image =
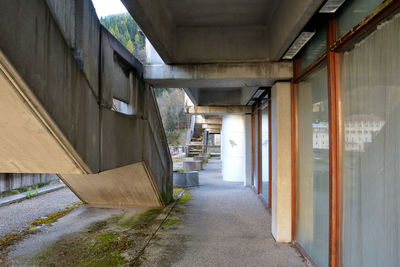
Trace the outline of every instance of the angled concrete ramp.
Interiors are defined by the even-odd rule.
[[[94,206],[109,207],[156,207],[163,206],[163,202],[151,171],[145,162],[137,163],[103,172],[97,174],[81,175],[60,175],[60,177],[74,192],[80,199],[89,204]]]
[[[58,128],[50,118],[45,110],[14,69],[0,50],[0,163],[0,171],[7,173],[72,173],[79,174],[91,172],[89,168],[74,150]]]

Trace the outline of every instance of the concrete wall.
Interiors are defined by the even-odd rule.
[[[166,202],[172,197],[172,165],[165,135],[155,98],[150,87],[143,81],[143,65],[100,25],[90,0],[37,0],[27,1],[17,0],[15,1],[0,1],[0,33],[2,37],[0,44],[0,51],[4,54],[26,84],[29,90],[37,99],[42,112],[48,114],[49,119],[60,131],[60,135],[76,154],[88,167],[90,172],[96,173],[143,161],[148,163],[161,194]],[[127,103],[132,109],[130,115],[118,113],[113,108],[113,98]]]
[[[1,173],[0,176],[0,192],[2,192],[27,186],[29,186],[40,183],[45,183],[47,182],[59,180],[59,177],[53,174],[11,174]]]

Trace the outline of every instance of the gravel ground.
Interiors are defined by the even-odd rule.
[[[6,206],[0,208],[0,235],[3,235],[15,229],[16,230],[22,229],[25,223],[34,219],[48,215],[50,213],[56,212],[65,208],[70,204],[80,200],[67,187],[54,192],[49,193]]]

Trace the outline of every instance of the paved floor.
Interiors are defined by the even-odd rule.
[[[200,174],[201,187],[191,189],[193,197],[185,210],[184,221],[179,231],[188,237],[185,243],[185,250],[180,261],[176,262],[174,266],[307,266],[297,251],[288,244],[279,244],[275,242],[271,234],[271,216],[256,195],[249,189],[238,183],[223,182],[221,174],[221,161],[211,160]]]
[[[18,203],[14,203],[6,206],[0,207],[0,235],[10,232],[15,229],[18,230],[22,228],[27,222],[46,215],[50,213],[56,212],[65,208],[70,204],[80,200],[68,188],[64,188],[57,191],[38,196],[30,199],[24,200]]]

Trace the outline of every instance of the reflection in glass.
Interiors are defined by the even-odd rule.
[[[343,155],[341,189],[341,206],[342,210],[341,223],[342,235],[341,239],[343,266],[399,266],[400,242],[400,112],[400,14],[378,26],[378,29],[373,32],[350,51],[344,53],[342,59],[341,85],[343,120]]]
[[[325,66],[315,71],[299,84],[298,89],[298,142],[299,155],[298,159],[297,194],[296,237],[297,241],[306,251],[318,266],[328,266],[329,254],[329,139],[328,106],[327,69]]]
[[[262,141],[261,145],[262,151],[262,183],[261,194],[265,201],[268,203],[269,186],[269,170],[268,165],[269,163],[268,158],[269,153],[268,132],[268,108],[266,108],[261,111],[262,117],[262,135],[261,139]]]
[[[254,163],[253,170],[254,168],[253,177],[253,185],[257,190],[258,188],[258,114],[259,113],[255,112],[254,119],[254,160],[253,165]]]

